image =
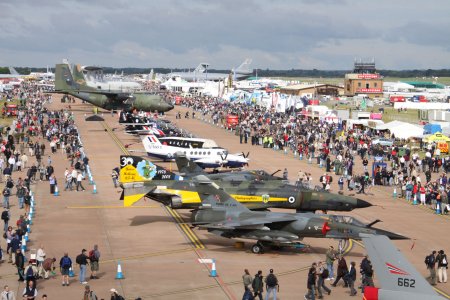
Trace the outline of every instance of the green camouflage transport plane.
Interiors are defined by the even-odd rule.
[[[205,175],[216,183],[235,199],[251,210],[265,210],[269,208],[288,208],[295,209],[299,212],[314,212],[318,210],[350,211],[356,208],[364,208],[372,205],[363,200],[343,195],[308,189],[304,187],[292,185],[275,177],[263,171],[240,171]],[[122,198],[125,206],[130,206],[144,196],[175,208],[198,208],[201,204],[201,200],[197,192],[192,189],[191,183],[187,179],[199,174],[200,171],[178,175],[143,158],[135,156],[120,156],[120,181],[123,189]],[[183,157],[175,158],[180,171],[188,172],[196,168],[195,163]]]
[[[52,93],[58,93],[72,96],[80,99],[98,107],[108,110],[130,110],[134,109],[149,112],[165,112],[173,109],[173,105],[164,101],[161,96],[148,94],[139,92],[133,94],[119,91],[101,90],[96,89],[87,85],[79,65],[75,66],[74,70],[71,70],[70,64],[64,63],[55,65],[55,91]]]

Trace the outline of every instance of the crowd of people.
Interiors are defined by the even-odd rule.
[[[49,96],[45,95],[35,84],[23,84],[20,89],[9,91],[2,96],[3,100],[17,98],[22,100],[23,107],[19,109],[15,118],[11,121],[11,125],[1,131],[0,180],[4,185],[2,192],[2,203],[3,209],[1,216],[3,223],[3,236],[6,247],[0,242],[0,261],[6,261],[14,266],[17,272],[19,282],[26,282],[21,296],[29,300],[38,299],[38,282],[55,276],[58,268],[61,274],[63,286],[69,286],[69,275],[73,276],[75,268],[67,252],[58,260],[54,257],[48,257],[42,244],[33,255],[22,247],[31,223],[30,214],[34,185],[38,182],[48,182],[50,187],[49,191],[51,195],[55,194],[58,184],[55,174],[57,166],[53,163],[54,155],[60,152],[66,157],[68,164],[64,177],[66,190],[84,190],[82,183],[86,175],[86,170],[89,160],[84,153],[72,112],[68,110],[53,111],[46,108],[45,103],[49,101]],[[86,285],[87,297],[85,292],[84,299],[97,299],[96,295],[89,288],[86,276],[86,269],[89,264],[91,271],[90,280],[98,279],[100,252],[96,244],[87,256],[85,248],[76,258],[75,262],[79,270],[78,278],[80,283]],[[0,296],[0,299],[14,300],[16,296],[7,284]],[[111,293],[111,299],[118,300],[124,299],[112,288]],[[47,294],[43,294],[39,299],[47,299]],[[13,222],[14,215],[18,215],[17,221]],[[13,204],[15,195],[17,205]]]
[[[210,118],[212,122],[228,129],[227,118],[228,114],[238,116],[238,125],[234,128],[238,133],[240,142],[271,149],[282,150],[286,149],[311,163],[323,167],[326,172],[325,178],[331,178],[332,173],[337,176],[338,191],[342,191],[345,185],[348,190],[366,194],[368,187],[376,185],[388,186],[399,191],[397,195],[406,197],[407,186],[412,185],[411,196],[419,196],[421,187],[425,190],[425,204],[434,209],[439,208],[439,213],[448,213],[450,208],[448,198],[450,190],[450,182],[445,174],[450,170],[450,156],[442,155],[435,143],[424,144],[420,143],[425,152],[423,159],[415,149],[413,154],[410,149],[403,150],[401,146],[408,142],[396,138],[388,132],[372,129],[368,127],[353,128],[347,127],[345,123],[340,124],[330,123],[326,121],[304,117],[292,108],[285,112],[278,112],[274,110],[267,110],[259,106],[236,102],[229,102],[207,97],[183,98],[182,104],[193,109],[203,118]],[[382,146],[372,141],[386,137],[397,142],[390,146]],[[331,182],[325,182],[324,189],[332,190]],[[438,179],[432,174],[440,172],[444,173]],[[310,181],[307,175],[298,179],[304,181]],[[363,166],[362,170],[355,170],[355,164]]]

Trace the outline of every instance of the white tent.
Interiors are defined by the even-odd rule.
[[[405,139],[413,137],[419,137],[423,136],[423,127],[421,127],[421,126],[395,120],[395,121],[390,122],[376,127],[377,130],[389,130],[390,133],[395,135],[396,138]]]

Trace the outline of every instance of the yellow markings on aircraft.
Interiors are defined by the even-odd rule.
[[[188,204],[197,203],[201,203],[201,200],[198,194],[198,192],[192,191],[180,190],[176,190],[168,188],[167,189],[163,189],[169,193],[174,194],[175,194],[181,197],[182,201],[182,203]]]
[[[128,195],[124,196],[124,200],[123,205],[125,207],[129,207],[133,205],[134,203],[138,201],[146,195],[147,194],[134,194],[132,195]]]
[[[166,188],[164,190],[171,194],[175,194],[181,197],[183,204],[188,204],[201,203],[201,199],[197,192],[191,191],[181,190],[177,190]],[[234,199],[240,202],[257,202],[266,203],[263,198],[263,196],[251,195],[230,194]],[[283,197],[270,197],[267,202],[287,202],[289,198]]]
[[[68,206],[65,208],[72,209],[107,209],[126,208],[156,208],[160,206],[150,205],[134,206],[124,207],[126,206],[108,205],[102,206],[96,205],[98,206]]]
[[[265,202],[263,203],[270,202],[284,202],[288,201],[288,198],[284,197],[269,197],[267,201],[264,201],[263,196],[253,195],[245,195],[231,194],[231,196],[235,199],[240,202]]]
[[[191,229],[184,221],[181,216],[177,212],[166,206],[167,211],[169,212],[176,221],[182,230],[188,238],[191,241],[195,248],[200,249],[205,249],[204,245],[197,236]],[[130,155],[130,152],[126,149],[122,143],[112,131],[106,122],[102,122],[103,127],[105,128],[111,137],[117,145],[125,155]],[[124,196],[124,207],[131,202],[135,202],[142,198],[146,194],[137,194],[139,195],[128,196]]]

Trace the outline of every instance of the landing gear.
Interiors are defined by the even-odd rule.
[[[257,242],[257,243],[253,245],[251,249],[254,254],[260,254],[264,252],[264,250],[263,245],[259,242]]]
[[[338,248],[338,252],[341,254],[343,254],[346,249],[347,249],[349,241],[347,240],[349,239],[342,239],[340,240],[339,241]]]

